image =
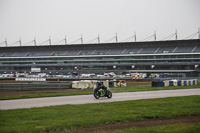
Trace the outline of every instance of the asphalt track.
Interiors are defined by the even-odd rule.
[[[198,89],[189,89],[169,90],[151,91],[133,92],[113,93],[113,97],[110,99],[103,97],[99,98],[101,99],[96,99],[92,96],[94,95],[89,95],[69,96],[52,97],[42,98],[23,99],[15,100],[1,100],[0,103],[0,109],[3,110],[12,109],[31,108],[36,107],[53,106],[57,105],[76,104],[81,104],[96,103],[109,102],[122,101],[133,100],[148,99],[159,98],[170,97],[185,96],[196,95],[200,95],[200,88],[196,88]]]

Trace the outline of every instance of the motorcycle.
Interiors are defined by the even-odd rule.
[[[112,93],[109,89],[108,91],[106,87],[106,89],[101,89],[103,88],[99,89],[95,88],[94,91],[94,97],[97,99],[99,99],[99,97],[104,97],[111,98],[112,97]]]

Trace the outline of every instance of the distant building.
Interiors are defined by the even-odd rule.
[[[192,40],[183,40],[163,41],[141,42],[108,43],[86,44],[82,44],[41,46],[30,46],[8,47],[0,47],[0,73],[15,73],[24,72],[29,73],[34,68],[38,68],[41,73],[54,74],[71,74],[76,73],[76,75],[81,74],[93,73],[97,74],[101,74],[113,72],[116,74],[139,73],[145,73],[149,74],[156,73],[160,75],[166,75],[169,77],[200,77],[200,39],[196,39]]]

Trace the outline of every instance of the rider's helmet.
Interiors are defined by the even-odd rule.
[[[102,83],[99,81],[97,81],[96,84],[96,86],[100,86]]]

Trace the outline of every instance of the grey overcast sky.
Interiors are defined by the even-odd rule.
[[[6,37],[9,44],[18,41],[21,36],[22,40],[22,44],[33,40],[35,36],[38,43],[47,40],[50,35],[53,43],[63,39],[66,34],[69,43],[79,38],[83,35],[83,40],[85,43],[96,37],[100,34],[101,43],[110,38],[114,37],[117,32],[118,36],[118,40],[121,41],[131,36],[136,32],[138,41],[142,40],[147,37],[154,34],[155,29],[157,34],[157,40],[160,40],[174,33],[176,28],[178,31],[178,39],[184,39],[188,36],[198,31],[200,24],[200,0],[0,0],[0,43],[4,41]]]

